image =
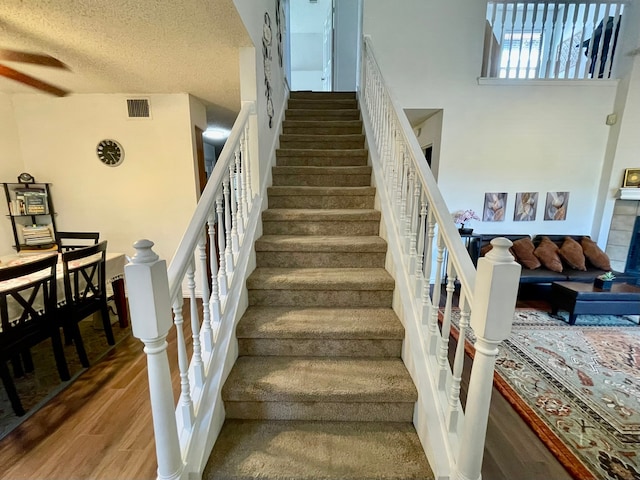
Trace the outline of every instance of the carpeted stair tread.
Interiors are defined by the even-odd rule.
[[[389,308],[301,308],[253,306],[248,308],[239,322],[236,332],[238,338],[297,338],[342,339],[404,339],[404,328],[393,310]]]
[[[248,278],[246,283],[249,290],[322,290],[345,291],[392,291],[395,284],[394,280],[384,268],[256,268]]]
[[[330,99],[316,98],[290,98],[287,105],[287,111],[298,109],[358,109],[357,99],[350,99],[334,98]]]
[[[359,158],[367,156],[368,150],[364,148],[352,149],[305,149],[281,148],[276,151],[276,157],[319,157],[323,156],[330,157],[354,157]]]
[[[285,251],[308,252],[351,252],[355,253],[372,252],[386,252],[387,248],[387,242],[378,236],[331,236],[293,235],[264,235],[255,242],[255,251],[270,251],[274,252]]]
[[[268,196],[302,196],[306,197],[311,196],[375,196],[375,187],[368,186],[350,187],[332,187],[324,186],[320,187],[314,186],[273,186],[268,188]]]
[[[324,141],[330,143],[334,142],[355,141],[364,143],[365,137],[363,134],[288,134],[282,134],[280,137],[281,142],[284,141],[315,142]]]
[[[355,358],[343,357],[335,358],[313,357],[255,356],[244,356],[238,358],[227,379],[222,390],[222,397],[225,401],[312,402],[360,402],[371,403],[400,402],[415,402],[417,398],[417,391],[408,372],[400,358]]]
[[[272,168],[273,175],[367,175],[371,176],[371,167],[367,166],[276,166]]]
[[[351,109],[341,108],[325,108],[321,109],[315,108],[298,108],[296,109],[290,109],[286,111],[285,115],[287,119],[323,120],[328,119],[345,119],[356,120],[360,119],[360,111],[356,108]]]
[[[290,98],[297,99],[357,99],[356,92],[331,92],[309,91],[291,91],[290,94]]]
[[[282,421],[226,420],[214,449],[202,475],[203,480],[375,480],[430,480],[434,478],[413,425],[408,422],[338,422]]]
[[[371,209],[268,209],[262,212],[262,221],[297,221],[301,220],[308,221],[330,221],[335,222],[342,221],[346,222],[363,221],[380,221],[380,211]]]

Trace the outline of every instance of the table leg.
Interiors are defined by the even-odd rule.
[[[574,325],[577,317],[577,315],[570,312],[569,319],[569,325]]]
[[[114,301],[119,321],[119,326],[122,328],[126,328],[129,324],[127,305],[125,294],[124,279],[120,278],[112,282],[114,294]]]

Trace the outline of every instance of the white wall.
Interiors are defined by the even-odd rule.
[[[481,213],[485,192],[509,192],[505,222],[474,222],[477,232],[516,233],[595,233],[600,226],[593,223],[598,187],[609,131],[604,118],[611,112],[616,91],[616,81],[582,82],[533,82],[508,86],[497,84],[479,85],[485,18],[485,3],[472,0],[441,2],[434,0],[405,0],[402,8],[383,0],[367,0],[364,10],[364,33],[371,36],[379,63],[402,108],[443,108],[442,142],[439,163],[438,182],[451,211],[470,208]],[[539,204],[536,222],[512,222],[515,193],[523,191],[538,191],[542,200],[548,191],[570,191],[567,221],[543,221],[544,200]]]
[[[52,182],[52,195],[57,214],[58,229],[97,231],[109,242],[109,250],[134,254],[133,242],[146,237],[156,243],[155,250],[162,258],[171,259],[195,206],[194,167],[190,100],[188,94],[160,95],[144,95],[150,99],[152,120],[127,119],[126,95],[113,94],[73,95],[63,98],[40,95],[14,95],[15,121],[18,129],[25,169],[41,181]],[[108,167],[99,162],[95,153],[97,143],[104,138],[116,139],[123,145],[125,153],[124,162],[118,167]]]
[[[20,150],[20,141],[17,126],[14,119],[13,110],[13,106],[10,95],[0,93],[0,182],[16,182],[18,176],[21,172],[25,171]],[[0,211],[0,255],[7,255],[16,252],[13,248],[14,241],[10,221],[4,216],[9,213],[7,206],[4,192],[1,191]],[[37,176],[35,180],[40,180]]]
[[[233,0],[254,45],[253,52],[249,48],[241,49],[240,55],[241,73],[241,101],[255,101],[257,117],[255,121],[259,134],[259,142],[258,151],[260,167],[259,175],[254,177],[254,191],[258,192],[256,182],[261,182],[265,175],[269,175],[269,167],[274,155],[274,148],[277,144],[280,128],[279,121],[282,114],[286,92],[284,70],[280,65],[277,50],[277,42],[275,32],[275,1],[267,0]],[[267,112],[267,102],[265,82],[265,68],[262,50],[262,42],[265,12],[268,12],[271,19],[272,32],[271,59],[269,63],[270,72],[271,98],[274,110],[272,124],[270,128]],[[256,168],[252,167],[253,175],[257,172]]]

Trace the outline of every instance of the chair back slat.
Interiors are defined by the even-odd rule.
[[[99,240],[99,232],[62,232],[58,231],[56,235],[56,239],[60,253],[66,252],[98,244]]]
[[[105,270],[107,242],[103,241],[96,245],[77,249],[62,253],[62,259],[64,274],[65,296],[67,305],[78,305],[89,299],[93,300],[94,298],[106,295],[106,285]]]
[[[57,293],[56,274],[57,255],[53,255],[20,265],[0,269],[0,282],[15,282],[15,285],[5,285],[0,288],[0,314],[3,333],[8,333],[25,325],[29,322],[38,321],[45,315],[51,315],[55,313]],[[13,299],[11,315],[9,311],[9,299]]]

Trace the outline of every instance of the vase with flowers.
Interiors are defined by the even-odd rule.
[[[474,211],[470,209],[456,211],[453,215],[454,224],[455,223],[459,225],[459,230],[458,228],[460,234],[469,235],[473,233],[473,228],[469,228],[468,225],[471,220],[481,220],[478,216]],[[464,225],[467,224],[467,227]]]
[[[615,277],[614,273],[610,271],[597,276],[594,280],[594,287],[606,291],[611,290]]]

